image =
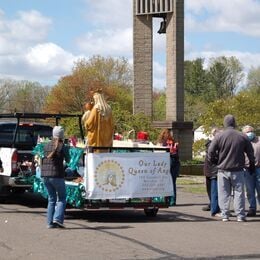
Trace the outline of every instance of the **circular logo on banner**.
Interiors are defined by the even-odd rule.
[[[123,169],[121,165],[117,162],[113,160],[106,160],[102,162],[96,167],[95,176],[94,174],[95,181],[98,187],[104,191],[109,192],[113,192],[121,188],[125,180],[125,177]]]

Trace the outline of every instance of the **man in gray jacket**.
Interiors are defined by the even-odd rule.
[[[231,191],[234,190],[234,209],[237,217],[237,221],[241,222],[246,221],[245,208],[244,178],[245,158],[245,153],[248,157],[249,163],[250,174],[254,173],[255,169],[255,161],[253,148],[248,138],[240,132],[234,129],[236,126],[234,115],[226,115],[224,119],[224,126],[225,130],[214,138],[208,149],[208,158],[211,163],[217,165],[218,171],[218,197],[223,221],[229,221],[230,209]]]

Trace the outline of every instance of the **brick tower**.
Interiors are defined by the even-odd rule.
[[[152,118],[153,104],[152,100],[153,88],[153,18],[162,18],[161,27],[158,33],[166,33],[166,117],[165,121],[159,122],[154,122],[154,126],[158,128],[167,128],[172,130],[174,136],[180,143],[180,156],[182,160],[192,159],[193,126],[192,122],[185,122],[184,119],[184,0],[133,0],[133,24],[134,28],[133,32],[134,58],[134,113],[142,112]]]

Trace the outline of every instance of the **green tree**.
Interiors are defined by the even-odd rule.
[[[245,75],[243,71],[243,66],[239,60],[236,57],[232,56],[228,58],[226,58],[226,65],[228,69],[229,73],[226,84],[226,88],[229,92],[231,96],[235,94],[240,86],[241,83]]]
[[[209,87],[209,82],[208,73],[206,69],[204,69],[204,59],[199,58],[191,61],[185,61],[184,72],[184,88],[185,92],[184,101],[185,113],[184,117],[186,121],[193,121],[195,127],[197,127],[197,119],[199,115],[203,113],[206,109],[208,100],[214,95]]]
[[[113,113],[113,118],[115,126],[115,132],[117,132],[126,136],[129,131],[133,128],[131,124],[133,116],[133,115],[130,111],[122,109],[122,105],[118,102],[113,102],[111,103],[110,103]]]
[[[196,128],[200,126],[200,124],[198,121],[199,116],[203,115],[207,110],[208,108],[208,104],[204,101],[202,97],[199,97],[189,94],[186,93],[185,98],[185,102],[184,106],[185,108],[184,115],[185,121],[192,121],[194,126],[194,128]]]
[[[17,111],[20,112],[41,112],[45,102],[45,100],[48,94],[49,88],[41,86],[40,84],[36,82],[24,81],[2,80],[0,84],[0,90],[1,92],[0,96],[0,100],[2,108],[2,111],[11,112]]]
[[[90,59],[89,64],[91,67],[95,68],[101,78],[104,78],[105,82],[105,84],[109,86],[111,85],[115,85],[123,87],[131,86],[133,83],[133,75],[132,68],[129,64],[129,63],[124,57],[117,59],[110,57],[106,58],[99,56],[94,56],[94,57]]]
[[[108,58],[106,59],[99,56],[95,56],[88,60],[82,59],[76,62],[71,74],[65,77],[61,78],[57,85],[53,87],[47,100],[45,111],[52,112],[81,112],[85,103],[92,98],[91,90],[96,90],[101,88],[107,100],[111,102],[119,101],[122,105],[122,109],[132,109],[132,100],[130,97],[132,88],[129,84],[130,81],[129,76],[131,69],[124,58],[118,59]]]
[[[207,90],[208,84],[207,73],[205,69],[203,68],[204,62],[204,60],[200,58],[197,59],[192,61],[185,61],[184,72],[184,85],[185,93],[189,94],[193,96],[205,96],[205,94],[209,91]]]
[[[165,88],[164,90],[158,91],[154,91],[153,96],[153,120],[156,121],[164,121],[166,117],[166,97]]]
[[[136,133],[140,131],[144,131],[149,133],[149,139],[154,142],[155,142],[158,136],[159,132],[159,130],[152,127],[152,123],[149,117],[142,113],[138,113],[133,116],[133,120],[132,120],[131,124]]]
[[[200,125],[203,125],[206,130],[214,126],[223,127],[223,119],[226,114],[232,114],[235,116],[238,128],[240,129],[245,125],[249,124],[256,128],[259,128],[260,116],[260,94],[256,94],[251,91],[240,91],[237,95],[223,99],[218,100],[209,104],[207,111],[199,117],[199,121]]]
[[[234,57],[226,58],[228,57],[220,56],[222,57],[212,58],[210,61],[208,72],[210,82],[209,86],[213,91],[212,93],[216,92],[212,97],[211,101],[215,99],[219,99],[221,98],[233,96],[236,92],[239,87],[242,80],[244,76],[243,69],[242,65],[238,59]]]
[[[1,79],[0,82],[0,108],[2,112],[10,112],[6,107],[8,103],[10,96],[10,91],[13,86],[13,81],[4,79]]]
[[[217,98],[218,99],[223,97],[227,95],[227,96],[231,96],[226,92],[225,84],[227,80],[228,76],[228,70],[221,60],[217,60],[213,59],[211,62],[209,69],[209,73],[210,83],[209,85],[210,87],[213,91],[214,95],[212,95],[212,97],[211,101]]]
[[[78,75],[85,74],[87,79],[94,80],[103,82],[107,86],[115,85],[123,87],[127,87],[132,86],[133,82],[133,75],[132,68],[129,63],[125,58],[117,58],[107,57],[107,58],[96,55],[89,59],[90,60],[82,59],[78,60],[73,68],[72,75]]]
[[[260,93],[260,66],[256,67],[258,68],[251,68],[248,74],[247,81],[247,88],[249,88],[251,90],[257,92],[255,93]]]

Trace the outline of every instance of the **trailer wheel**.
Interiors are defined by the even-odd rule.
[[[156,217],[157,214],[159,210],[159,208],[155,207],[153,208],[144,208],[144,212],[147,217]]]

